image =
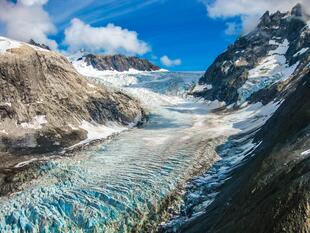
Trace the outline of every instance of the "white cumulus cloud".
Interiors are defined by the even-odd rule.
[[[45,0],[20,0],[15,3],[9,2],[5,0],[4,1],[0,0],[0,20],[5,26],[5,30],[4,32],[5,36],[15,39],[27,42],[31,39],[33,39],[38,42],[46,44],[53,49],[57,49],[57,43],[53,40],[49,40],[48,35],[56,32],[56,29],[49,16],[47,12],[43,9],[43,5],[48,2]]]
[[[149,45],[143,41],[138,39],[138,35],[137,32],[127,30],[113,24],[109,24],[104,27],[93,27],[76,18],[71,21],[71,25],[65,30],[65,44],[69,45],[69,50],[73,50],[84,49],[91,51],[103,51],[107,53],[113,54],[117,53],[134,54],[144,54],[150,50]]]
[[[182,62],[181,59],[174,59],[174,60],[169,58],[167,55],[165,55],[161,57],[160,60],[162,64],[168,67],[174,66],[181,65]]]
[[[265,11],[275,12],[278,10],[283,12],[291,10],[297,3],[301,3],[308,14],[310,11],[310,0],[261,0],[257,1],[241,0],[216,0],[212,1],[208,0],[199,0],[205,4],[208,14],[212,18],[224,18],[224,19],[236,17],[236,16],[241,18],[243,31],[246,33],[254,29],[257,24],[259,19]],[[231,28],[227,28],[228,32],[233,27],[230,25],[226,25]]]
[[[47,3],[49,1],[47,0],[20,0],[21,3],[25,5],[31,6],[32,5],[43,5]]]

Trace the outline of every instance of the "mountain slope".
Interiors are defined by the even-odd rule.
[[[157,66],[148,61],[148,60],[136,57],[129,57],[122,55],[98,55],[88,54],[81,57],[76,61],[72,62],[75,64],[76,63],[82,63],[87,66],[90,66],[97,70],[102,71],[106,70],[123,72],[124,71],[128,71],[132,69],[140,71],[155,71],[160,69],[161,68]]]
[[[255,119],[247,124],[255,130],[232,137],[225,144],[218,147],[218,152],[222,159],[232,159],[234,154],[246,154],[246,158],[241,158],[239,163],[232,166],[228,173],[222,172],[222,178],[214,181],[206,175],[196,182],[190,182],[189,190],[184,199],[185,203],[180,214],[163,228],[162,232],[211,233],[233,233],[237,232],[250,233],[275,233],[279,232],[294,233],[298,232],[303,233],[310,232],[310,97],[310,30],[302,15],[302,6],[298,3],[291,12],[283,13],[277,12],[271,15],[266,11],[257,28],[249,34],[240,38],[222,54],[215,61],[200,80],[198,85],[191,94],[210,100],[220,100],[241,110],[246,102],[278,103],[279,104],[271,118],[259,128],[255,128]],[[244,147],[249,140],[255,147],[249,151]],[[227,111],[235,111],[229,107]]]
[[[296,90],[289,95],[272,117],[255,136],[255,141],[261,142],[259,147],[250,155],[248,161],[244,161],[243,166],[234,171],[232,178],[224,184],[222,191],[212,204],[206,209],[206,213],[185,223],[179,232],[215,232],[219,233],[244,232],[269,233],[267,232],[305,233],[310,231],[310,156],[310,101],[310,73],[308,69],[301,77],[301,82],[297,85]]]
[[[254,102],[261,101],[268,102],[278,96],[284,86],[293,79],[296,72],[306,66],[310,52],[310,29],[304,21],[302,15],[302,8],[299,4],[289,12],[285,13],[277,12],[271,15],[268,11],[263,15],[259,24],[255,30],[245,36],[241,37],[222,54],[216,58],[214,62],[208,69],[199,82],[201,87],[193,91],[192,95],[210,100],[216,100],[223,101],[227,104],[237,103],[241,104],[246,101]]]
[[[89,130],[106,135],[116,132],[127,126],[138,123],[143,116],[143,111],[137,102],[130,97],[122,93],[109,90],[102,86],[97,86],[90,83],[74,69],[64,56],[35,46],[14,41],[1,37],[0,42],[0,139],[0,151],[14,153],[39,153],[62,149],[73,145],[88,138],[97,139],[98,135],[92,135]]]

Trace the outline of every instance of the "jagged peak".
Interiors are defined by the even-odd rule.
[[[298,3],[292,8],[291,13],[292,16],[301,17],[303,16],[303,7],[301,3]]]
[[[305,11],[303,6],[301,3],[297,3],[290,11],[284,12],[280,12],[279,10],[273,13],[270,13],[270,11],[266,11],[260,19],[260,20],[257,27],[261,29],[276,28],[277,28],[282,25],[283,25],[282,20],[294,18],[299,19],[303,21],[307,21],[309,17]],[[277,27],[274,26],[279,26]]]
[[[31,41],[27,42],[31,45],[33,45],[41,48],[47,50],[51,50],[49,46],[48,46],[43,43],[39,43],[32,39],[29,40]]]

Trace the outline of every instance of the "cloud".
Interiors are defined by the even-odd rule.
[[[224,19],[236,17],[240,17],[242,29],[246,33],[254,29],[257,24],[259,19],[265,11],[275,12],[279,10],[283,12],[291,10],[297,3],[301,3],[308,14],[310,11],[310,0],[262,0],[253,2],[248,0],[216,0],[212,1],[208,0],[200,0],[200,2],[204,3],[206,7],[209,17],[214,18],[222,18]]]
[[[238,34],[239,30],[239,27],[237,23],[233,22],[230,22],[226,23],[226,25],[225,34],[231,36],[229,35],[234,35]]]
[[[21,3],[28,6],[37,5],[43,5],[47,3],[49,1],[47,0],[20,0]]]
[[[138,35],[135,31],[131,31],[122,28],[113,24],[109,24],[104,27],[93,27],[76,18],[71,21],[71,25],[65,30],[65,44],[69,45],[69,50],[73,50],[84,49],[96,52],[101,51],[112,54],[118,53],[131,54],[144,54],[151,50],[148,44],[138,39]]]
[[[57,43],[53,40],[49,40],[48,35],[56,32],[56,29],[49,16],[47,12],[43,9],[43,5],[48,2],[45,0],[20,0],[15,3],[13,3],[5,0],[0,2],[0,21],[5,24],[4,34],[9,37],[15,39],[27,42],[31,39],[33,39],[38,42],[46,44],[53,49],[57,49]]]
[[[174,66],[181,65],[182,62],[181,59],[177,59],[173,60],[168,57],[168,56],[165,55],[161,57],[160,60],[162,64],[168,67]]]

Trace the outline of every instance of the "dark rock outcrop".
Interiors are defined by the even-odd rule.
[[[255,102],[260,101],[260,97],[264,96],[265,101],[269,101],[277,97],[283,85],[293,79],[295,73],[307,66],[308,58],[310,51],[310,30],[306,23],[303,21],[301,5],[296,5],[291,12],[284,13],[278,12],[271,14],[267,12],[263,15],[256,29],[250,33],[241,37],[214,61],[199,82],[200,85],[211,85],[213,87],[191,93],[195,96],[211,100],[225,101],[228,105],[234,103],[248,101]]]
[[[21,42],[19,45],[9,49],[0,55],[0,152],[4,152],[16,154],[43,153],[63,149],[79,142],[87,138],[87,131],[80,126],[85,122],[97,126],[112,121],[124,126],[138,123],[144,115],[143,111],[138,102],[125,94],[92,84],[84,77],[79,74],[65,57],[55,52],[35,48]],[[7,40],[6,44],[15,44],[18,42]]]
[[[129,57],[121,55],[98,55],[88,54],[79,59],[84,59],[84,60],[87,64],[92,66],[96,69],[101,70],[113,70],[122,72],[124,71],[128,71],[129,69],[133,69],[141,71],[155,71],[160,69],[161,68],[149,62],[148,60],[135,57]]]
[[[29,44],[42,48],[42,49],[51,50],[50,47],[44,44],[42,44],[35,42],[32,38],[29,42]]]

